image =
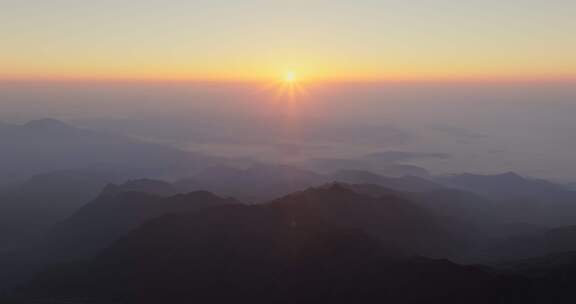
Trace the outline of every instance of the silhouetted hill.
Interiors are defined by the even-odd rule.
[[[367,232],[379,238],[392,249],[422,254],[436,254],[450,252],[457,244],[453,238],[455,234],[450,232],[446,223],[426,210],[401,197],[397,192],[390,191],[386,197],[382,193],[376,197],[361,194],[353,190],[353,186],[340,184],[330,184],[325,186],[295,193],[273,201],[266,205],[279,211],[295,225],[326,225],[351,228]],[[83,207],[73,216],[57,226],[47,239],[48,244],[68,244],[68,249],[59,248],[56,252],[69,254],[76,252],[94,253],[136,226],[144,220],[167,213],[189,211],[220,204],[233,204],[237,201],[221,199],[204,192],[199,192],[163,198],[149,193],[133,192],[134,185],[143,181],[125,183],[123,186],[108,186],[97,199]],[[146,180],[145,184],[154,184],[154,191],[159,184],[164,192],[165,185],[170,190],[169,184]]]
[[[525,259],[576,251],[576,226],[563,226],[551,229],[542,228],[512,236],[493,241],[487,249],[482,255],[486,261],[501,261]]]
[[[357,229],[324,221],[311,223],[291,212],[303,208],[307,211],[316,198],[334,198],[333,193],[358,198],[356,194],[332,187],[307,191],[266,206],[251,206],[233,205],[211,208],[195,212],[167,215],[149,221],[113,245],[90,263],[65,266],[53,269],[38,277],[27,291],[37,296],[98,298],[113,299],[128,303],[161,303],[172,302],[228,303],[239,301],[246,303],[429,303],[487,303],[496,299],[496,284],[491,274],[476,268],[460,266],[447,261],[418,258],[392,257],[388,246]],[[293,201],[301,195],[311,196],[310,200],[301,203]],[[344,201],[332,202],[335,209],[340,209],[348,204]],[[365,208],[366,201],[358,203]]]
[[[502,231],[499,235],[493,233],[489,238],[474,235],[472,239],[475,240],[476,246],[470,250],[468,255],[465,257],[468,262],[495,264],[504,261],[512,261],[562,253],[576,251],[576,226],[564,226],[553,228],[539,226],[527,224],[522,225],[520,224],[506,226],[498,223],[495,227],[489,227],[484,229],[494,229],[494,232]]]
[[[576,302],[576,295],[573,291],[573,287],[576,282],[576,251],[563,252],[551,254],[539,257],[521,259],[499,265],[501,271],[506,274],[524,278],[529,284],[529,290],[523,291],[531,296],[523,302],[524,303],[550,303],[567,304]]]
[[[576,226],[565,226],[561,227],[548,230],[545,235],[546,243],[546,250],[551,253],[556,252],[567,252],[572,251],[576,252]]]
[[[450,189],[421,178],[389,178],[367,172],[345,172],[343,176],[354,180],[375,181],[379,184],[348,184],[335,182],[291,193],[263,204],[247,205],[203,191],[181,194],[176,193],[196,187],[190,180],[172,183],[149,179],[132,180],[121,185],[108,185],[99,196],[56,227],[47,237],[36,258],[62,262],[38,276],[23,295],[67,300],[77,298],[130,303],[197,302],[226,303],[238,300],[256,303],[383,303],[541,303],[551,291],[560,294],[554,300],[572,299],[562,279],[562,269],[567,271],[568,282],[572,282],[572,259],[552,256],[521,260],[517,258],[536,257],[551,253],[571,257],[566,251],[576,250],[576,229],[569,227],[550,229],[516,220],[537,215],[536,213],[515,215],[513,211],[520,205],[512,202],[493,201],[469,191]],[[305,181],[297,187],[322,180],[327,177],[293,168],[263,166],[246,170],[215,168],[201,174],[209,185],[231,185],[235,179],[261,183],[243,193],[270,195],[290,190],[285,180],[275,177],[281,172],[288,172],[289,180]],[[410,257],[414,255],[457,258],[462,261],[517,259],[494,269],[462,266],[447,261]],[[551,206],[568,206],[567,203],[552,203]],[[85,262],[70,262],[85,258]],[[225,175],[229,180],[219,181]]]
[[[104,171],[80,170],[60,171],[35,176],[26,181],[4,189],[0,194],[0,251],[23,244],[30,241],[46,232],[51,226],[69,216],[83,204],[97,196],[104,185],[115,180],[114,174]]]
[[[491,201],[483,197],[468,191],[441,188],[424,191],[418,191],[414,192],[393,190],[383,186],[375,184],[348,184],[340,183],[340,185],[358,193],[369,195],[373,197],[395,197],[407,200],[422,207],[436,215],[461,222],[467,222],[476,225],[483,225],[489,220],[493,226],[495,219],[495,204]],[[409,179],[393,179],[401,181],[396,183],[403,183],[409,181]],[[425,190],[430,187],[424,187]]]
[[[410,202],[410,204],[416,205],[425,210],[451,231],[455,240],[458,240],[458,245],[454,244],[454,248],[460,248],[449,257],[462,261],[475,261],[479,258],[494,258],[493,254],[500,254],[509,250],[500,248],[488,254],[485,247],[490,247],[510,239],[538,232],[545,231],[546,227],[535,224],[511,221],[507,213],[509,208],[502,209],[502,205],[472,192],[453,189],[445,189],[417,192],[398,192],[379,185],[371,184],[340,184],[356,192],[376,197],[396,197]],[[525,249],[527,247],[518,247],[514,252]],[[539,246],[540,242],[535,245],[530,243],[530,247]]]
[[[472,192],[454,189],[445,189],[425,192],[411,192],[405,194],[407,198],[427,208],[436,214],[447,218],[460,225],[460,231],[467,234],[470,240],[485,242],[495,238],[504,238],[532,232],[545,227],[536,223],[532,223],[523,218],[524,215],[521,208],[516,209],[521,215],[514,214],[514,208],[505,204],[493,201]]]
[[[122,185],[108,185],[96,199],[90,202],[77,211],[74,215],[58,224],[46,237],[44,241],[46,251],[51,255],[51,259],[82,258],[90,257],[109,245],[114,241],[123,236],[146,220],[169,213],[192,211],[213,206],[233,204],[241,204],[234,199],[222,198],[205,191],[199,191],[183,194],[173,195],[171,185],[163,182],[150,180],[138,180],[128,182]]]
[[[539,225],[526,222],[511,220],[508,212],[512,212],[508,206],[487,199],[472,192],[452,189],[445,189],[422,192],[397,192],[381,186],[372,184],[340,184],[356,192],[376,197],[398,197],[424,209],[435,218],[442,222],[444,226],[454,233],[454,237],[462,242],[460,248],[451,258],[455,258],[461,261],[491,261],[505,257],[514,258],[545,254],[546,241],[541,238],[549,228]]]
[[[120,221],[129,222],[138,206],[145,206],[141,212],[148,215],[142,224],[129,231],[90,261],[57,265],[37,277],[21,295],[55,299],[90,299],[128,303],[199,302],[206,303],[229,303],[235,301],[258,303],[568,303],[576,299],[571,291],[576,279],[575,230],[573,226],[546,230],[534,228],[532,233],[523,233],[493,241],[484,253],[486,258],[510,258],[511,262],[493,264],[493,268],[463,266],[444,260],[409,257],[414,254],[447,255],[453,250],[460,250],[460,236],[481,238],[476,234],[462,231],[469,228],[461,222],[470,221],[479,226],[490,226],[490,210],[501,205],[465,191],[445,189],[418,193],[402,193],[378,185],[331,183],[290,194],[265,204],[253,205],[218,203],[199,208],[175,208],[167,214],[154,211],[157,206],[176,206],[189,200],[190,195],[207,199],[215,197],[205,192],[174,196],[162,196],[123,190],[120,186],[106,188],[100,200],[88,205],[100,205],[90,214],[104,214],[97,222],[116,220],[112,215],[133,213]],[[138,184],[144,188],[165,190],[168,184],[152,181],[137,181],[125,184],[131,188]],[[528,231],[533,228],[499,228],[503,231]],[[81,230],[70,225],[66,231]],[[72,244],[84,237],[78,236]],[[121,206],[118,211],[111,206]]]
[[[96,197],[105,184],[115,179],[111,173],[87,170],[77,170],[75,171],[60,171],[36,176],[24,182],[7,187],[0,193],[0,270],[0,288],[7,288],[19,283],[35,271],[40,263],[33,256],[38,253],[35,243],[58,222],[66,218],[88,201]]]
[[[296,225],[330,225],[358,229],[378,238],[386,245],[393,249],[412,254],[444,254],[457,247],[457,243],[453,235],[443,221],[427,210],[405,199],[399,194],[390,193],[386,195],[371,196],[354,191],[352,186],[337,183],[333,183],[321,187],[291,194],[271,202],[271,206],[279,210]]]

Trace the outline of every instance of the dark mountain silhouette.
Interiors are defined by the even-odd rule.
[[[447,223],[426,210],[401,197],[397,192],[390,191],[388,195],[375,197],[362,194],[352,190],[352,186],[336,183],[292,194],[273,201],[265,205],[280,211],[285,217],[289,217],[294,225],[329,225],[359,229],[379,238],[392,249],[421,254],[435,254],[446,253],[457,247],[456,233],[451,233]],[[222,199],[205,192],[197,192],[167,197],[161,197],[148,193],[127,191],[123,188],[133,189],[134,182],[130,182],[122,186],[108,186],[99,197],[79,210],[76,214],[60,224],[49,234],[46,243],[59,248],[55,251],[66,256],[86,257],[97,252],[145,220],[164,214],[196,210],[215,205],[239,203],[230,199]]]
[[[456,235],[451,232],[447,224],[428,210],[403,198],[401,194],[392,192],[371,196],[357,192],[360,186],[354,186],[338,183],[331,183],[319,188],[313,188],[305,191],[294,193],[271,202],[271,206],[278,209],[296,225],[320,225],[327,224],[361,230],[379,239],[385,244],[395,249],[412,254],[434,255],[439,254],[447,254],[458,245]]]
[[[86,202],[96,197],[104,185],[115,180],[115,175],[105,171],[80,170],[60,171],[38,175],[22,183],[4,189],[0,194],[0,251],[25,244],[45,233],[51,226],[69,216]]]
[[[116,178],[111,173],[87,170],[77,170],[75,171],[62,171],[39,175],[24,182],[5,188],[0,194],[0,270],[0,288],[7,288],[19,283],[36,271],[41,263],[35,256],[38,252],[35,245],[56,223],[65,219],[86,202],[96,197],[103,186]]]
[[[423,192],[399,192],[374,184],[340,184],[356,192],[376,197],[396,197],[408,201],[412,204],[420,207],[440,221],[454,234],[454,238],[460,241],[459,249],[450,258],[465,262],[492,261],[505,258],[515,258],[545,254],[545,240],[536,238],[545,233],[549,228],[534,224],[519,222],[511,222],[501,212],[501,204],[494,202],[472,192],[450,189],[445,189]]]
[[[539,226],[527,224],[507,225],[497,224],[493,227],[483,228],[486,229],[492,229],[496,232],[501,231],[499,235],[492,233],[487,237],[481,234],[473,234],[471,237],[475,244],[474,248],[464,252],[463,255],[458,257],[462,261],[489,264],[499,264],[509,261],[516,261],[576,251],[576,226],[564,226],[553,228]]]
[[[499,251],[491,257],[517,259],[489,267],[461,266],[448,261],[418,257],[412,255],[447,256],[462,250],[461,236],[476,237],[461,220],[472,221],[474,225],[492,225],[481,217],[492,218],[487,210],[499,205],[466,191],[443,189],[426,192],[403,193],[377,185],[332,183],[291,194],[261,205],[244,205],[203,192],[171,196],[174,185],[152,180],[138,180],[119,186],[109,186],[99,198],[85,207],[57,230],[70,247],[59,247],[60,253],[83,248],[104,235],[109,246],[89,261],[58,264],[39,275],[19,296],[39,299],[78,299],[108,302],[137,303],[190,302],[228,303],[239,300],[254,303],[463,303],[542,303],[549,299],[554,303],[571,303],[571,283],[576,281],[576,255],[566,251],[574,250],[575,228],[565,227],[519,235],[491,243]],[[549,252],[555,255],[523,259],[527,253],[537,256]],[[215,200],[198,207],[194,202]],[[475,217],[476,210],[489,214]],[[110,234],[109,227],[117,230]],[[58,244],[55,237],[50,243]],[[493,253],[485,252],[487,258]]]
[[[212,205],[238,203],[234,200],[219,198],[209,193],[201,191],[180,195],[171,183],[148,179],[133,180],[120,185],[110,184],[102,191],[107,179],[97,179],[100,175],[84,172],[60,172],[37,177],[18,189],[12,197],[18,208],[9,206],[13,212],[0,215],[6,217],[1,224],[6,228],[5,235],[12,238],[3,240],[5,246],[0,253],[0,267],[4,270],[0,275],[0,286],[7,288],[23,282],[36,272],[50,263],[91,257],[110,244],[147,219],[167,213],[188,210],[195,210]],[[33,231],[35,238],[28,237]]]
[[[525,221],[520,215],[514,214],[514,209],[507,205],[499,203],[469,191],[453,189],[438,190],[423,192],[414,192],[406,193],[407,198],[431,210],[436,214],[450,219],[461,224],[463,229],[465,225],[470,229],[470,238],[482,239],[487,238],[500,238],[527,233],[546,227],[538,224]]]
[[[542,228],[508,237],[492,241],[481,255],[485,261],[496,262],[507,261],[524,259],[540,257],[548,255],[560,254],[566,252],[576,252],[576,226],[563,226],[551,229]]]
[[[114,241],[123,236],[146,220],[166,214],[197,210],[207,207],[240,203],[234,199],[222,198],[205,191],[199,191],[175,195],[171,184],[159,181],[149,180],[128,181],[122,185],[108,185],[97,198],[85,205],[69,218],[56,225],[45,238],[43,251],[54,260],[77,259],[90,257],[109,245]]]
[[[384,203],[360,197],[337,186],[314,189],[262,206],[231,205],[206,209],[196,212],[167,215],[149,221],[109,248],[90,263],[57,267],[38,277],[26,291],[37,296],[113,299],[128,303],[194,302],[211,303],[228,303],[236,301],[251,303],[383,303],[460,303],[465,300],[469,303],[486,303],[496,299],[497,286],[491,274],[480,269],[460,266],[447,261],[422,258],[408,258],[390,251],[389,246],[349,225],[336,225],[328,214],[323,214],[326,220],[310,222],[315,213],[310,213],[311,206],[318,204],[334,205],[335,210],[353,209],[347,206],[346,197],[356,197],[362,209],[368,204]],[[335,198],[335,195],[345,195],[340,201],[316,202],[316,198]],[[329,207],[319,206],[319,214],[328,213]],[[400,214],[389,206],[392,213]]]
[[[463,222],[473,223],[476,225],[481,225],[486,224],[482,221],[490,219],[494,220],[494,214],[496,206],[492,201],[471,192],[453,189],[437,188],[426,191],[403,191],[393,190],[384,186],[376,184],[350,184],[340,183],[340,185],[359,193],[369,195],[373,197],[395,197],[410,201],[412,204],[416,204],[439,216]],[[398,178],[394,178],[390,184],[399,188],[410,188],[403,185],[411,179]],[[433,188],[426,181],[423,187],[417,185],[413,188],[422,189],[428,189]],[[490,224],[494,224],[493,220]],[[382,181],[382,179],[377,180]]]
[[[546,243],[546,249],[548,253],[568,252],[572,251],[576,252],[576,226],[565,226],[552,229],[548,230],[545,235]]]
[[[554,303],[563,304],[574,303],[576,300],[576,296],[573,291],[573,287],[576,282],[576,252],[572,251],[556,253],[538,257],[520,259],[499,265],[501,272],[507,275],[511,275],[522,278],[529,283],[529,290],[521,290],[525,293],[529,295],[522,303]]]
[[[495,240],[506,239],[510,237],[538,231],[544,227],[521,223],[509,223],[506,218],[501,216],[499,204],[471,192],[452,189],[444,189],[420,192],[398,192],[379,185],[371,184],[340,184],[356,192],[376,197],[396,197],[404,200],[425,210],[451,231],[455,241],[452,248],[459,248],[449,257],[464,262],[477,261],[476,258],[480,255],[485,255],[484,246],[492,246]]]

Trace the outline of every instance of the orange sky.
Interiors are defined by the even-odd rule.
[[[324,0],[311,1],[297,0],[279,3],[272,1],[204,1],[148,0],[102,0],[95,4],[83,1],[56,0],[37,3],[23,1],[0,4],[2,51],[0,55],[0,79],[101,80],[130,80],[181,81],[200,80],[267,81],[280,78],[292,69],[302,81],[407,81],[439,81],[452,80],[513,81],[576,80],[576,2],[560,0],[459,1],[451,0],[364,1]]]

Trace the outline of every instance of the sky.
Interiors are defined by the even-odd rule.
[[[0,79],[135,80],[270,80],[293,70],[301,79],[358,81],[399,80],[575,80],[576,75],[576,0],[401,0],[300,0],[268,1],[198,0],[193,1],[171,0],[0,0]]]

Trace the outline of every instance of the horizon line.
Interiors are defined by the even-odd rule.
[[[320,78],[301,81],[307,85],[354,84],[556,84],[567,84],[576,83],[576,75],[568,76],[528,77],[499,77],[495,76],[491,77],[464,76],[458,77],[413,77],[395,78],[385,77],[379,78],[375,77],[367,78]],[[9,83],[16,84],[43,84],[55,83],[66,84],[256,84],[269,83],[274,81],[274,77],[266,78],[238,78],[216,78],[212,77],[200,78],[174,78],[160,77],[156,78],[146,77],[141,78],[135,77],[87,77],[83,76],[79,77],[22,77],[0,76],[0,83],[5,84]]]

